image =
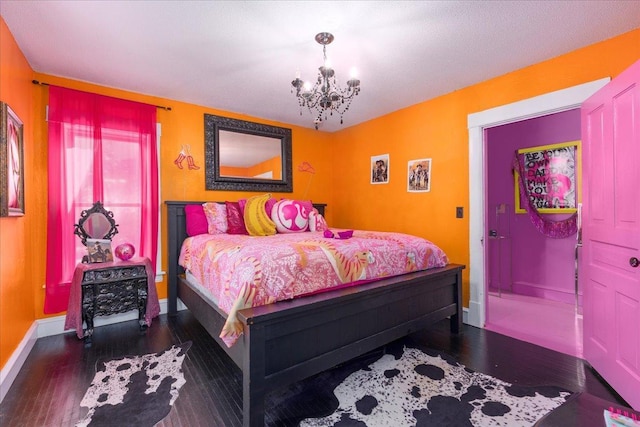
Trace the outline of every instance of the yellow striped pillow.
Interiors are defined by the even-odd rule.
[[[266,236],[276,234],[276,228],[275,224],[266,213],[265,206],[267,202],[272,196],[268,193],[260,196],[255,196],[248,198],[244,210],[244,219],[246,228],[250,236]]]

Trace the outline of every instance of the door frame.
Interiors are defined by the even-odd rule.
[[[468,115],[469,153],[469,218],[470,226],[469,241],[470,263],[470,299],[468,313],[465,323],[481,328],[485,326],[487,297],[486,285],[487,281],[487,248],[483,243],[486,238],[486,222],[487,218],[485,202],[488,193],[486,167],[485,129],[577,108],[588,98],[612,79],[607,77],[601,79],[497,107]]]

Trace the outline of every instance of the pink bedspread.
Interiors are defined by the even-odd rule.
[[[183,244],[179,260],[180,265],[194,275],[201,285],[205,287],[218,302],[218,306],[229,315],[220,336],[229,348],[242,335],[242,326],[236,316],[238,310],[267,304],[357,281],[377,279],[447,265],[448,259],[444,252],[433,243],[418,237],[399,233],[383,232],[355,231],[352,238],[343,240],[324,238],[321,232],[292,233],[261,237],[227,234],[211,235],[205,234],[187,238]]]

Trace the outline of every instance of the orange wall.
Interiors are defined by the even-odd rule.
[[[335,134],[334,182],[333,225],[347,228],[378,229],[406,232],[428,238],[444,249],[452,262],[469,265],[469,163],[467,120],[469,114],[609,76],[614,77],[640,58],[640,28],[631,32],[445,95],[344,130]],[[431,191],[427,193],[407,193],[407,161],[420,158],[432,158]],[[370,156],[390,154],[390,184],[370,185]],[[468,270],[464,270],[464,305],[468,307],[469,293]],[[461,219],[454,218],[457,205],[465,208],[465,217]]]
[[[66,87],[158,105],[170,106],[172,111],[158,110],[158,120],[162,125],[160,156],[161,178],[161,200],[235,200],[258,193],[206,191],[204,187],[204,113],[217,114],[292,128],[294,193],[273,194],[277,197],[296,197],[327,203],[327,220],[331,226],[401,231],[427,237],[445,249],[452,261],[468,264],[468,219],[455,219],[455,206],[468,207],[468,139],[466,127],[467,114],[607,76],[615,76],[639,57],[640,29],[635,31],[524,69],[433,99],[351,128],[332,134],[244,116],[186,103],[127,92],[33,72],[2,19],[0,17],[0,98],[11,106],[25,123],[26,216],[19,218],[0,218],[0,367],[4,365],[34,320],[46,317],[43,313],[45,266],[47,189],[46,170],[47,134],[44,113],[48,98],[48,89],[30,83],[32,78]],[[433,158],[431,193],[406,193],[406,169],[408,159]],[[390,153],[390,183],[386,185],[369,185],[369,156]],[[199,170],[179,169],[173,163],[183,144],[189,144]],[[316,171],[314,175],[298,171],[298,165],[305,161],[311,163]],[[166,210],[163,206],[162,245],[166,250]],[[166,281],[157,285],[160,298],[166,297]],[[469,283],[465,283],[466,301]]]
[[[249,168],[249,172],[247,176],[254,177],[271,171],[273,179],[278,180],[282,179],[281,174],[282,161],[280,155],[272,158],[258,164],[254,165]]]
[[[33,90],[31,82],[33,72],[5,23],[0,16],[0,100],[8,104],[23,122],[25,187],[25,216],[0,218],[0,367],[5,364],[35,319],[35,296],[37,285],[37,275],[44,270],[44,260],[45,230],[41,227],[40,214],[46,206],[46,200],[40,192],[46,191],[46,183],[42,181],[40,163],[35,158],[40,154],[33,137]]]

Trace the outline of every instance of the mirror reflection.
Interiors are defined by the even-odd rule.
[[[105,215],[101,213],[96,213],[89,215],[82,225],[82,227],[87,235],[91,238],[101,239],[108,233],[111,228],[111,224]]]
[[[114,235],[118,233],[117,225],[114,219],[113,212],[106,210],[100,201],[96,201],[90,209],[83,210],[77,224],[74,225],[75,229],[74,232],[81,240],[85,247],[87,239],[111,239]]]
[[[205,185],[207,190],[286,192],[292,192],[292,148],[291,129],[213,115],[205,114]]]
[[[235,132],[224,130],[219,130],[220,172],[221,177],[251,178],[277,180],[282,180],[282,152],[280,139],[264,136]]]

